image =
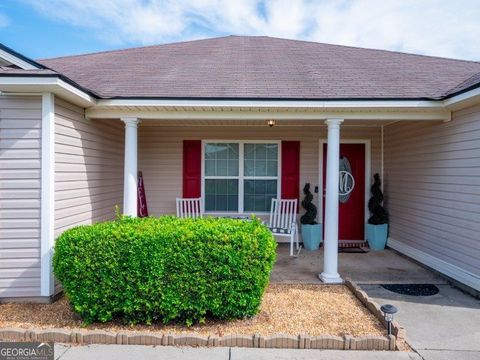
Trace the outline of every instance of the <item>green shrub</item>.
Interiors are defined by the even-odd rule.
[[[105,322],[118,317],[129,323],[141,323],[181,321],[189,325],[196,322],[202,322],[207,317],[222,319],[242,318],[255,315],[258,311],[275,258],[276,243],[269,230],[257,219],[248,221],[220,218],[182,219],[168,216],[157,218],[125,218],[114,221],[73,228],[63,233],[56,241],[53,262],[55,276],[62,284],[65,292],[74,309],[87,323],[96,321]]]

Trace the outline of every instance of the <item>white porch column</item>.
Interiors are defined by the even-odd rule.
[[[54,232],[55,212],[54,194],[55,190],[55,95],[52,93],[44,93],[42,94],[41,157],[41,229],[40,254],[40,296],[47,297],[54,295],[54,279],[52,269],[52,260],[55,236]]]
[[[139,122],[137,118],[126,117],[121,119],[125,124],[125,142],[124,165],[124,189],[123,212],[124,215],[135,217],[137,216],[137,130]]]
[[[338,240],[339,196],[339,164],[340,142],[340,125],[344,119],[327,119],[325,122],[328,127],[327,159],[326,180],[325,220],[324,258],[324,270],[318,277],[325,283],[333,284],[343,282],[338,272]]]

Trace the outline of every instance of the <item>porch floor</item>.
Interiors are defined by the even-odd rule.
[[[359,284],[408,283],[418,283],[447,284],[446,280],[440,276],[392,250],[387,249],[381,252],[355,253],[339,253],[339,272],[342,278],[348,277]],[[316,251],[309,252],[303,249],[298,257],[289,257],[289,244],[279,244],[277,248],[277,259],[271,275],[271,282],[278,283],[294,283],[319,284],[318,274],[323,271],[323,247]]]

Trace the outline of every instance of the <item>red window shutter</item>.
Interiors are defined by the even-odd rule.
[[[281,195],[282,199],[299,199],[300,179],[300,141],[282,141],[281,160]]]
[[[183,140],[183,196],[185,198],[197,198],[201,197],[201,140]]]

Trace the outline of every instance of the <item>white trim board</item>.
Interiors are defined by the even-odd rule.
[[[389,237],[387,242],[387,246],[443,274],[468,286],[480,292],[480,277],[457,266],[440,259],[420,250]]]
[[[41,231],[40,258],[41,269],[40,273],[41,289],[41,296],[49,296],[53,295],[54,289],[54,281],[51,262],[52,260],[54,241],[54,222],[55,218],[54,189],[55,163],[54,159],[55,155],[55,141],[54,137],[55,131],[55,99],[53,93],[42,93],[42,113],[41,166]]]
[[[364,219],[365,225],[369,217],[368,205],[370,184],[371,178],[371,139],[341,139],[340,144],[365,144],[365,200]],[[327,139],[323,138],[324,139],[319,139],[319,158],[318,160],[319,172],[318,185],[319,183],[318,204],[318,216],[319,222],[323,224],[323,145],[328,143]],[[364,228],[364,239],[357,239],[365,242],[366,238],[366,226]]]
[[[33,70],[38,69],[38,67],[33,65],[30,63],[26,61],[3,49],[0,49],[0,58],[9,63],[17,66],[23,69],[28,70]]]

